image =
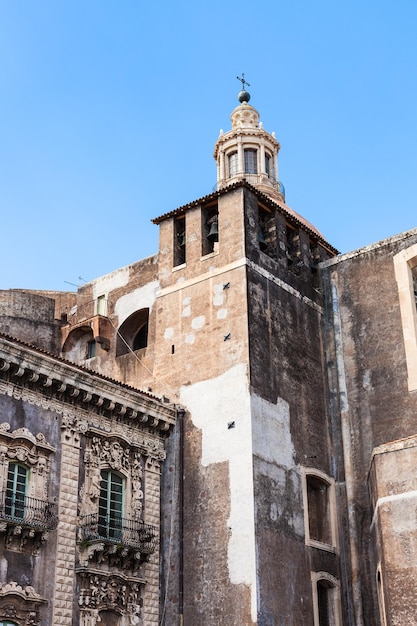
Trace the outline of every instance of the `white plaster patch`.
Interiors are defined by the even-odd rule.
[[[189,306],[186,307],[185,306],[182,312],[182,316],[185,317],[189,317],[191,314],[191,307]]]
[[[134,312],[144,308],[148,308],[151,310],[156,298],[156,293],[159,288],[159,281],[153,281],[123,296],[118,299],[115,308],[115,313],[118,317],[119,321],[119,325]]]
[[[129,281],[130,272],[129,271],[129,267],[127,266],[98,278],[93,283],[93,298],[96,299],[101,295],[106,295],[113,290],[127,285]]]
[[[222,320],[220,319],[225,319],[227,316],[228,310],[223,308],[224,309],[219,309],[217,313],[217,319]]]
[[[189,295],[188,297],[184,297],[182,301],[182,305],[185,306],[187,306],[191,304],[191,298]]]
[[[192,328],[195,330],[201,329],[204,326],[205,322],[205,316],[200,316],[193,318],[193,319],[191,323]]]
[[[256,623],[257,615],[255,542],[254,519],[252,459],[252,447],[250,401],[246,364],[241,363],[234,366],[218,377],[189,386],[185,386],[180,389],[180,402],[190,410],[192,420],[195,426],[201,430],[202,440],[202,455],[201,462],[203,466],[227,461],[229,465],[230,497],[230,514],[228,525],[231,534],[228,546],[228,565],[230,581],[234,584],[245,584],[251,588],[251,601],[252,619]],[[227,426],[231,421],[235,421],[235,427],[229,430]]]
[[[253,417],[253,452],[259,457],[269,462],[276,463],[287,468],[295,468],[294,457],[295,450],[291,438],[289,404],[279,397],[275,405],[257,396],[252,396],[251,400]]]
[[[214,289],[213,306],[220,306],[223,304],[224,300],[224,287],[223,283],[218,283],[214,285]]]
[[[185,338],[185,343],[188,344],[194,344],[195,342],[195,334],[187,334]]]
[[[164,332],[164,339],[172,339],[174,335],[174,329],[171,327],[167,328],[166,328]]]

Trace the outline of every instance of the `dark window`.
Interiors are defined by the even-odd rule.
[[[413,285],[414,297],[417,307],[417,266],[412,269]]]
[[[173,261],[174,267],[185,263],[186,259],[186,226],[185,219],[186,218],[182,217],[174,220],[174,257]]]
[[[146,322],[139,330],[134,338],[133,345],[133,351],[138,350],[146,347],[147,346],[148,336],[148,323]]]
[[[116,473],[110,470],[102,470],[101,474],[99,504],[99,513],[98,528],[100,537],[109,538],[117,540],[122,538],[123,493],[124,482],[122,477]]]
[[[149,309],[146,308],[132,313],[123,323],[118,330],[116,345],[116,356],[120,356],[140,349],[146,348],[148,344],[148,332],[149,328],[148,324],[149,316]]]
[[[25,508],[25,502],[28,474],[27,468],[17,463],[9,463],[6,492],[5,511],[6,515],[14,519],[21,520],[24,518]]]
[[[327,580],[323,579],[317,581],[317,596],[319,620],[319,626],[336,626],[339,622],[337,615],[335,592],[334,586]]]
[[[253,174],[257,174],[257,151],[252,149],[245,149],[244,152],[245,169],[245,173]]]
[[[332,537],[330,516],[329,493],[329,486],[326,482],[315,476],[307,476],[308,517],[310,539],[332,545]]]
[[[87,342],[87,352],[86,357],[87,359],[92,358],[96,356],[96,343],[94,340]]]
[[[268,176],[270,176],[271,170],[271,160],[270,156],[266,154],[265,157],[265,171]]]

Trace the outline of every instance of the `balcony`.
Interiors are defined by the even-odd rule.
[[[106,545],[115,544],[123,548],[130,548],[144,555],[149,555],[154,553],[158,544],[158,540],[157,529],[153,526],[145,523],[140,520],[135,520],[127,518],[117,517],[109,519],[101,517],[97,514],[82,516],[79,523],[80,539],[80,543],[94,543],[98,542]]]
[[[28,528],[36,531],[45,532],[55,529],[57,525],[58,521],[55,504],[45,500],[41,500],[30,497],[22,497],[4,492],[0,494],[0,522],[7,524],[1,529],[5,531],[8,526],[18,526],[24,528]]]

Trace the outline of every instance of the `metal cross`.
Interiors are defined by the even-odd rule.
[[[241,81],[242,85],[242,90],[245,90],[245,83],[249,88],[250,86],[250,84],[246,81],[244,77],[244,73],[242,73],[242,77],[240,78],[239,76],[235,77],[240,81]]]

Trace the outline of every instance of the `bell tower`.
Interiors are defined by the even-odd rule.
[[[243,90],[238,94],[239,105],[231,112],[232,129],[224,134],[221,130],[214,151],[214,157],[217,162],[217,185],[219,190],[237,181],[244,179],[272,199],[285,202],[285,189],[278,179],[278,153],[281,146],[275,137],[275,133],[269,133],[264,130],[258,111],[250,104],[250,93],[244,89],[246,83],[245,79],[237,77],[242,83]]]

